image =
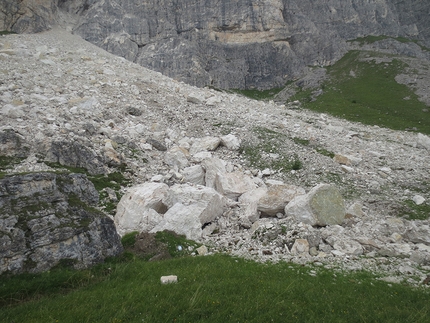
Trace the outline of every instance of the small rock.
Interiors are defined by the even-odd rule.
[[[162,276],[160,279],[161,283],[164,284],[177,283],[178,281],[178,277],[175,275],[170,275],[168,276]]]
[[[238,150],[240,147],[241,142],[240,141],[237,137],[231,134],[221,137],[221,144],[231,150]]]
[[[206,255],[208,252],[208,250],[206,246],[204,245],[200,246],[200,247],[196,249],[197,253],[202,256]]]
[[[295,242],[292,247],[290,252],[291,252],[292,255],[308,254],[309,252],[309,244],[307,240],[305,239],[296,239]]]
[[[424,203],[425,202],[425,198],[419,195],[415,195],[412,199],[416,205],[420,205]]]
[[[154,139],[150,138],[151,139],[147,139],[147,143],[151,144],[154,148],[160,151],[167,151],[167,147],[160,142]]]

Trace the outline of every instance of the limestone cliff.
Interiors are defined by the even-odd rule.
[[[189,0],[185,1],[171,0],[118,1],[110,0],[50,0],[38,1],[24,0],[18,1],[2,0],[4,9],[1,18],[4,27],[20,32],[40,30],[58,22],[64,23],[85,39],[111,52],[172,77],[197,86],[213,86],[217,88],[270,88],[281,86],[301,73],[306,65],[327,65],[341,57],[348,50],[346,40],[368,35],[382,35],[411,37],[430,45],[430,5],[429,1],[409,0],[334,0],[326,1],[304,0],[239,0],[235,1],[219,0]],[[30,18],[34,19],[33,28],[29,24]],[[39,10],[33,9],[37,3]]]
[[[76,268],[84,268],[101,261],[108,256],[114,256],[122,252],[122,247],[112,220],[91,206],[98,204],[98,194],[93,185],[83,174],[30,173],[32,174],[8,176],[0,180],[0,274],[6,272],[16,273],[25,272],[39,272],[47,270],[62,262],[66,262]]]

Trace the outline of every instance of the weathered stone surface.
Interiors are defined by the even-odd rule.
[[[84,268],[102,261],[105,257],[118,255],[123,250],[112,220],[93,207],[98,203],[98,194],[93,185],[83,174],[77,174],[34,173],[26,175],[17,175],[0,179],[0,239],[1,243],[0,252],[0,273],[8,271],[13,273],[28,272],[39,272],[48,270],[62,261],[67,262],[77,268]]]
[[[345,208],[343,199],[338,190],[334,186],[326,184],[320,184],[315,187],[307,194],[298,196],[291,201],[285,208],[285,214],[288,216],[293,216],[297,221],[309,224],[315,226],[323,226],[337,224],[341,224],[345,216]]]
[[[420,133],[418,133],[417,138],[417,145],[422,148],[424,148],[430,151],[430,137],[422,134]]]
[[[238,200],[240,207],[240,211],[239,216],[241,225],[249,228],[255,221],[257,221],[260,216],[258,209],[258,204],[261,198],[267,194],[267,187],[259,187],[259,188],[248,191],[241,195]]]
[[[208,218],[207,204],[203,203],[197,203],[186,205],[180,203],[176,203],[165,213],[163,218],[150,232],[154,233],[160,231],[169,230],[181,235],[185,235],[188,239],[199,240],[202,238],[202,228],[204,223],[199,219]]]
[[[206,223],[210,222],[223,214],[226,209],[226,202],[225,198],[213,189],[208,187],[197,185],[194,186],[186,184],[175,184],[167,191],[162,201],[169,209],[179,203],[185,205],[189,205],[198,204],[202,206],[197,219],[200,223],[200,227]],[[177,232],[178,234],[185,234],[181,232]],[[171,230],[176,232],[176,231],[172,229]]]
[[[196,139],[193,143],[190,149],[190,154],[194,155],[194,154],[205,151],[212,151],[216,149],[219,145],[221,143],[221,139],[217,137],[212,137],[208,136],[198,139]]]
[[[200,165],[193,165],[195,166],[188,167],[183,169],[182,174],[184,178],[184,182],[186,182],[198,185],[205,185],[205,172],[202,166]]]
[[[66,166],[78,168],[82,168],[86,169],[89,173],[94,175],[99,174],[105,173],[103,158],[95,153],[93,150],[88,147],[77,142],[63,141],[56,141],[52,142],[48,151],[45,158],[46,161],[57,163],[61,165]]]
[[[117,206],[117,211],[114,219],[117,230],[121,236],[127,233],[135,231],[143,232],[142,231],[148,232],[153,229],[162,219],[162,214],[166,212],[167,208],[165,204],[162,201],[168,189],[168,185],[161,183],[146,183],[130,188],[128,191],[121,199]]]
[[[304,189],[293,185],[279,184],[274,185],[270,185],[267,190],[267,193],[263,196],[262,196],[258,202],[258,211],[265,215],[270,216],[275,216],[279,213],[284,213],[284,210],[287,204],[297,196],[302,195],[306,193]]]
[[[292,253],[290,254],[296,255],[309,254],[309,244],[307,240],[305,239],[297,239],[294,243],[290,251]]]
[[[187,151],[183,148],[176,146],[174,146],[167,151],[164,158],[165,163],[172,167],[175,171],[181,170],[185,167],[187,167],[189,163],[186,154],[187,156]]]
[[[199,255],[203,256],[208,254],[208,248],[204,245],[203,245],[198,248],[196,250],[198,254]]]
[[[353,255],[357,256],[362,254],[363,252],[363,248],[360,243],[357,242],[353,240],[339,239],[333,243],[333,248],[345,254],[349,255]]]
[[[335,155],[333,158],[334,161],[340,164],[348,166],[356,166],[361,163],[361,159],[356,157],[347,155],[339,154],[335,154]]]
[[[408,223],[408,225],[404,234],[404,237],[410,241],[414,243],[421,243],[430,246],[430,226],[427,221],[427,223],[419,221],[418,222],[414,222]]]
[[[25,138],[19,134],[13,129],[7,128],[0,131],[0,156],[21,157],[26,157],[30,149],[25,143]]]
[[[202,104],[204,101],[204,97],[199,93],[190,93],[187,98],[187,102],[195,103],[196,104]]]
[[[420,205],[424,203],[425,202],[425,198],[420,195],[414,195],[412,199],[416,205]]]
[[[238,150],[240,147],[241,143],[240,139],[233,135],[234,134],[229,134],[225,136],[222,136],[221,139],[221,144],[231,150]]]
[[[217,173],[215,183],[215,187],[217,191],[228,198],[233,200],[237,200],[239,196],[248,191],[256,188],[256,186],[250,177],[240,172],[236,172],[232,173]]]
[[[203,160],[201,165],[205,170],[205,178],[206,186],[208,187],[215,188],[215,184],[216,178],[218,173],[222,174],[226,173],[225,162],[218,158],[209,158],[204,160]]]
[[[346,216],[358,218],[361,218],[366,215],[365,214],[363,211],[363,206],[361,203],[355,202],[348,208],[346,212]]]
[[[37,0],[39,1],[23,0],[19,1],[13,0],[2,0],[2,9],[0,12],[0,30],[8,30],[20,33],[35,33],[44,31],[49,29],[56,25],[57,10],[58,10],[56,2],[52,0]]]

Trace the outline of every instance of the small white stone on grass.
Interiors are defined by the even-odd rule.
[[[161,283],[164,284],[177,283],[178,279],[176,275],[171,275],[167,276],[162,276],[160,279]]]
[[[200,246],[200,247],[196,249],[197,253],[202,256],[206,255],[208,252],[208,250],[206,246],[204,245]]]
[[[416,205],[420,205],[424,203],[425,202],[425,198],[419,195],[415,195],[412,199]]]

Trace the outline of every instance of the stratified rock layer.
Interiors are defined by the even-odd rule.
[[[0,273],[9,272],[13,273],[46,271],[60,263],[66,263],[77,268],[84,268],[101,261],[108,256],[115,256],[122,252],[122,247],[114,225],[113,221],[92,206],[98,203],[98,194],[93,185],[83,174],[34,173],[30,174],[6,177],[0,180]]]

